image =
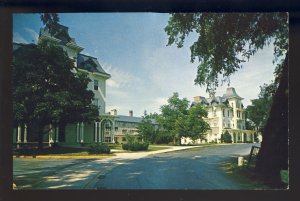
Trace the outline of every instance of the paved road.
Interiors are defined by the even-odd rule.
[[[221,166],[232,157],[249,154],[252,144],[235,144],[231,145],[224,145],[209,147],[205,147],[195,150],[189,150],[151,155],[147,154],[135,154],[119,155],[115,157],[107,159],[67,159],[62,160],[24,159],[14,159],[14,179],[18,187],[24,189],[248,189],[250,184],[243,184],[231,179],[223,170]]]

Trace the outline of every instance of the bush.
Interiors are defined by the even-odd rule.
[[[111,150],[110,147],[104,144],[98,143],[93,143],[95,144],[91,144],[88,148],[88,153],[91,154],[109,154]]]
[[[135,141],[135,142],[123,144],[122,145],[123,150],[137,151],[148,150],[149,144],[150,143],[144,142],[139,142]]]
[[[224,132],[225,133],[221,135],[221,142],[228,143],[232,143],[232,139],[231,136],[227,130]]]
[[[122,145],[122,149],[124,150],[128,150],[128,146],[129,147],[127,143],[123,144]]]

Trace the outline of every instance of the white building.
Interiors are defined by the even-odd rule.
[[[242,102],[243,98],[238,95],[233,87],[229,87],[231,88],[227,88],[226,93],[222,97],[213,95],[209,98],[198,96],[194,97],[194,101],[193,104],[199,103],[203,105],[207,108],[208,114],[207,118],[204,118],[207,123],[209,124],[211,129],[207,133],[205,142],[215,142],[219,143],[222,135],[226,130],[230,133],[233,143],[240,142],[254,142],[254,135],[255,131],[251,130],[246,130],[245,123],[245,111]],[[201,143],[201,141],[197,139],[194,143],[190,138],[182,138],[181,141],[182,144],[197,143]]]
[[[95,96],[94,99],[94,104],[99,107],[99,115],[105,114],[106,84],[106,80],[110,78],[110,74],[106,73],[95,57],[85,55],[80,53],[85,49],[76,44],[74,37],[69,40],[65,37],[63,35],[51,36],[47,28],[45,27],[40,30],[39,40],[38,42],[40,43],[44,41],[48,42],[52,42],[61,46],[70,58],[74,60],[74,64],[80,72],[81,71],[86,72],[92,81],[88,85],[88,90],[92,90]],[[68,27],[61,25],[59,25],[61,32],[68,34]],[[74,73],[76,73],[76,69],[74,69]]]

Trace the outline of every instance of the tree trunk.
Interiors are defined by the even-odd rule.
[[[288,169],[288,54],[287,54],[284,62],[281,76],[278,88],[274,96],[270,114],[265,127],[263,131],[263,140],[261,144],[261,148],[257,158],[256,167],[256,171],[259,176],[267,183],[272,186],[276,188],[282,187],[282,184],[280,174],[280,170],[284,169]]]

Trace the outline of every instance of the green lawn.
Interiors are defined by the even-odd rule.
[[[15,151],[15,154],[13,155],[18,155],[35,156],[39,156],[37,155],[43,156],[47,156],[51,155],[55,156],[59,155],[66,156],[83,156],[94,155],[88,153],[87,148],[82,148],[64,147],[55,147],[51,148],[45,148],[41,150],[35,149],[19,150]],[[108,154],[99,154],[102,155],[110,155]]]
[[[159,150],[168,149],[170,148],[170,146],[162,145],[149,145],[148,151],[155,151]]]
[[[228,163],[223,164],[223,168],[227,174],[229,176],[233,179],[239,181],[244,184],[250,188],[255,189],[273,189],[269,185],[265,184],[259,176],[255,174],[254,169],[255,165],[251,163],[248,167],[247,165],[247,161],[243,166],[238,166],[237,163],[237,158],[234,158],[227,162]],[[288,184],[288,172],[284,172],[282,176],[282,181],[286,183],[282,188],[282,189],[286,189]],[[250,157],[248,156],[243,157],[247,160]]]
[[[69,147],[54,147],[52,148],[45,148],[41,150],[35,149],[20,150],[16,150],[14,155],[18,155],[23,156],[23,155],[28,156],[39,156],[37,155],[44,156],[51,156],[49,155],[57,156],[61,155],[62,156],[84,156],[95,155],[93,154],[89,154],[88,151],[88,147],[77,148]],[[165,145],[161,146],[162,145],[149,145],[149,147],[147,151],[153,151],[165,149],[168,149],[169,147]],[[125,152],[130,152],[132,151],[127,151],[122,149],[122,145],[120,144],[107,144],[111,149],[120,150],[118,151]],[[99,154],[102,155],[113,155],[111,154]]]

